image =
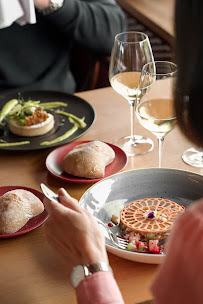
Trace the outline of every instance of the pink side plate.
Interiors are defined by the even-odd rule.
[[[105,143],[107,144],[114,150],[115,154],[115,158],[113,162],[106,167],[105,171],[105,175],[103,178],[95,179],[91,179],[73,176],[65,172],[64,171],[61,165],[61,163],[65,155],[75,147],[75,146],[80,144],[90,142],[88,141],[75,141],[57,148],[50,152],[46,159],[46,167],[49,172],[54,176],[64,181],[75,183],[91,183],[96,182],[102,179],[119,172],[123,170],[126,167],[127,163],[127,156],[125,152],[123,150],[116,146],[109,143]]]
[[[9,234],[0,234],[0,239],[3,239],[10,238],[25,234],[37,228],[45,222],[48,217],[48,214],[46,210],[45,209],[42,213],[34,217],[27,222],[20,230],[15,233]],[[0,188],[0,196],[1,196],[7,192],[12,190],[19,189],[23,189],[31,192],[39,198],[42,202],[43,204],[43,200],[45,196],[40,192],[34,189],[22,186],[3,186],[1,187]]]

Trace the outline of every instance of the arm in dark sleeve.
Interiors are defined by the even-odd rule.
[[[63,34],[64,39],[69,39],[92,51],[106,54],[110,54],[114,40],[115,35],[126,30],[126,20],[123,12],[114,0],[75,0],[64,0],[63,7],[51,14],[43,17],[55,27],[55,30]]]

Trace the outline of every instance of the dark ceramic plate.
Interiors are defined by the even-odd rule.
[[[8,234],[0,234],[0,239],[10,238],[25,234],[37,228],[45,222],[48,217],[48,214],[46,210],[45,209],[42,213],[36,216],[31,219],[18,231],[14,233]],[[23,189],[31,192],[38,197],[41,201],[43,204],[43,200],[45,196],[40,192],[34,189],[26,187],[20,186],[4,186],[0,187],[0,196],[1,196],[7,192],[12,190],[19,189]]]
[[[57,101],[66,103],[69,105],[65,108],[61,109],[76,116],[80,118],[85,117],[85,121],[87,125],[84,129],[78,129],[76,132],[66,139],[60,142],[51,145],[45,146],[41,146],[40,143],[44,141],[51,141],[57,138],[73,127],[66,116],[53,113],[55,118],[55,123],[54,127],[51,131],[44,135],[33,137],[23,137],[12,134],[8,129],[8,125],[0,126],[0,140],[3,140],[9,143],[15,142],[26,141],[30,141],[30,143],[24,145],[5,147],[0,147],[1,150],[24,151],[35,150],[55,147],[61,145],[71,142],[75,140],[87,132],[94,122],[95,118],[95,111],[89,103],[83,99],[76,96],[58,92],[46,91],[24,91],[26,92],[21,92],[21,96],[25,101],[29,99],[36,100],[40,100],[40,102],[53,102]],[[0,110],[6,102],[14,98],[18,98],[18,93],[13,93],[0,97]]]

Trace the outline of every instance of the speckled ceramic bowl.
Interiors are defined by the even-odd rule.
[[[104,222],[109,223],[113,214],[120,217],[120,212],[123,207],[136,199],[155,197],[156,198],[165,198],[174,201],[179,204],[187,207],[194,201],[203,196],[203,176],[187,171],[160,168],[151,168],[149,169],[142,169],[123,172],[113,175],[98,182],[88,189],[80,199],[80,205],[91,213],[94,217],[98,218]],[[138,253],[120,249],[111,242],[104,227],[102,230],[106,238],[106,245],[108,251],[114,254],[127,259],[139,262],[157,264],[161,264],[165,256],[164,255],[154,254]],[[117,225],[110,229],[116,234],[119,234],[120,229]]]

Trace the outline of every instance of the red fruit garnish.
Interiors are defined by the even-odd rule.
[[[108,223],[109,228],[110,227],[113,227],[113,224],[112,223]]]

